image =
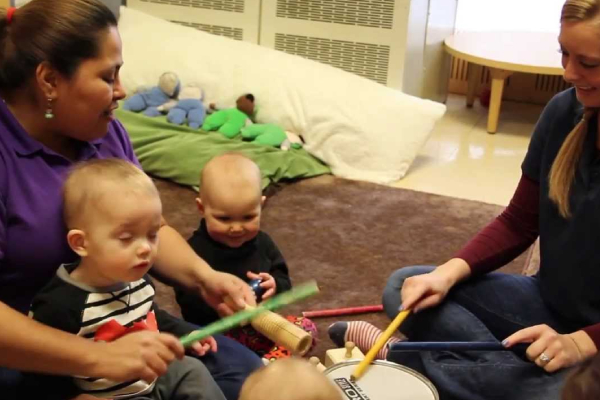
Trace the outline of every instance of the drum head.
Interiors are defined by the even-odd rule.
[[[413,370],[397,364],[385,361],[374,361],[358,381],[352,382],[349,377],[361,360],[352,360],[334,365],[325,370],[324,374],[341,390],[344,399],[365,400],[439,400],[438,394],[434,386],[425,377]]]

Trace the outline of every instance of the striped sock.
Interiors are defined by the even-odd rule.
[[[336,344],[341,347],[347,342],[350,341],[354,342],[359,349],[365,354],[366,354],[379,338],[382,335],[383,331],[368,322],[362,321],[353,321],[349,322],[339,322],[332,324],[329,328],[329,335]],[[389,344],[398,342],[402,340],[392,336],[386,343],[382,349],[377,353],[376,358],[385,360],[387,356]]]

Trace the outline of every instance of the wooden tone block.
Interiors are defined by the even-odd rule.
[[[357,348],[353,342],[347,342],[344,348],[332,349],[326,351],[324,364],[327,368],[335,364],[353,359],[364,359],[364,354]]]

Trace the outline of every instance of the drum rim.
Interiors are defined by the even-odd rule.
[[[418,371],[412,369],[400,364],[385,360],[374,360],[371,364],[391,367],[413,375],[426,385],[432,392],[434,396],[434,400],[440,400],[438,391],[430,380]],[[354,365],[358,364],[362,360],[358,359],[350,359],[333,365],[327,368],[323,372],[323,374],[327,375],[327,373],[348,365]]]

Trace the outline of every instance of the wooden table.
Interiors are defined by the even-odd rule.
[[[491,96],[488,114],[487,131],[494,134],[497,130],[502,94],[506,78],[515,72],[520,72],[550,75],[563,75],[558,40],[558,33],[522,32],[461,32],[446,38],[444,44],[445,50],[454,57],[468,61],[468,79],[467,106],[473,106],[476,87],[481,78],[482,70],[484,66],[489,68],[491,77]]]

